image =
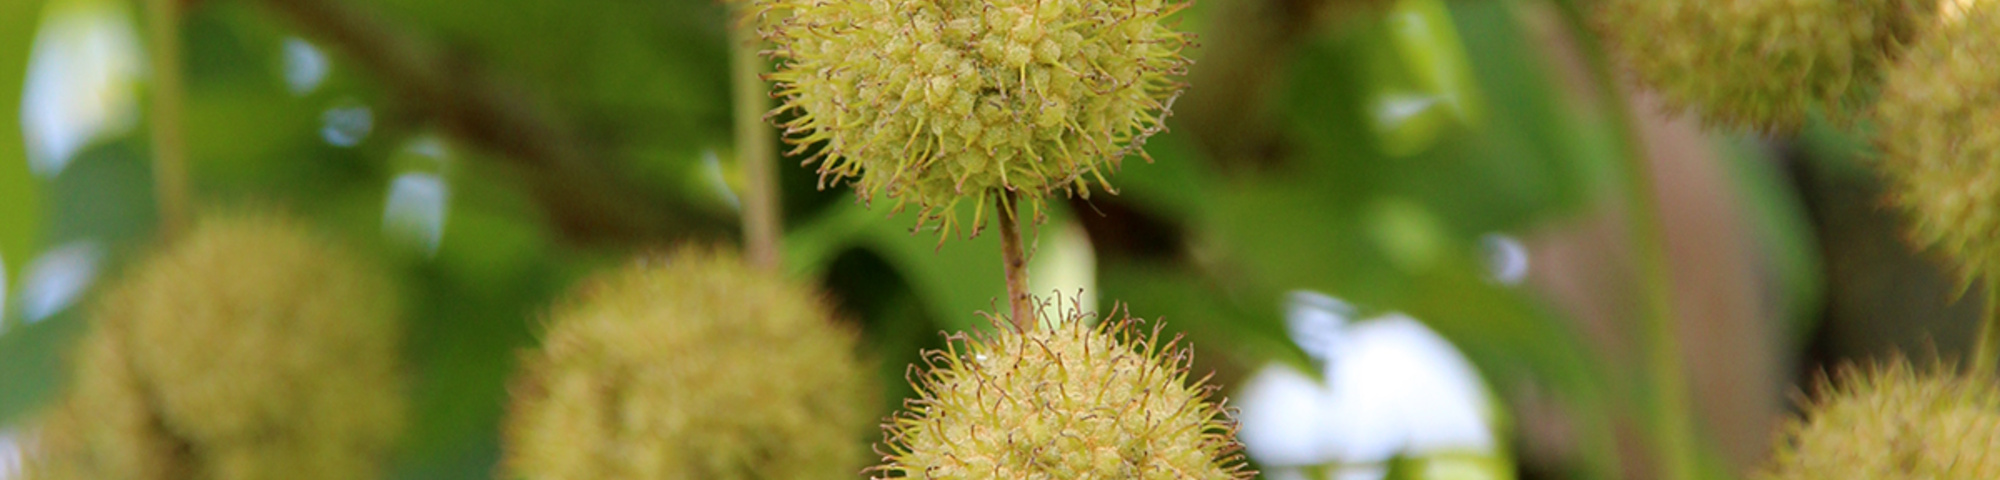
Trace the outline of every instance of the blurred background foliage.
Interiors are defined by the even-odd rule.
[[[1638,412],[1651,407],[1632,354],[1631,299],[1629,269],[1618,236],[1627,139],[1602,88],[1623,83],[1592,77],[1572,3],[1535,0],[1202,0],[1180,18],[1204,43],[1168,133],[1155,138],[1112,179],[1121,191],[1054,203],[1035,240],[1041,272],[1079,272],[1037,281],[1036,290],[1082,291],[1102,308],[1117,304],[1191,336],[1200,364],[1227,388],[1266,362],[1308,363],[1283,322],[1285,292],[1307,289],[1333,294],[1372,312],[1404,311],[1448,338],[1478,367],[1519,427],[1507,437],[1525,478],[1646,478]],[[724,6],[709,0],[181,0],[190,172],[197,206],[278,205],[390,256],[413,293],[405,324],[417,406],[394,478],[492,478],[508,377],[521,350],[534,347],[547,305],[583,274],[679,242],[735,242],[739,180],[730,133]],[[1676,271],[1690,357],[1719,337],[1760,353],[1687,363],[1707,435],[1770,431],[1796,385],[1830,362],[1894,350],[1955,352],[1974,302],[1951,302],[1953,287],[1899,241],[1873,180],[1853,163],[1867,149],[1853,134],[1818,126],[1793,139],[1697,134],[1648,142],[1655,172],[1686,168],[1715,173],[1706,180],[1661,183],[1670,254],[1679,268],[1704,268],[1702,243],[1670,232],[1724,230],[1715,242],[1745,252],[1708,273]],[[96,285],[157,243],[145,114],[146,70],[77,66],[118,49],[141,58],[141,7],[116,0],[11,0],[0,4],[0,261],[6,267],[0,334],[0,430],[25,420],[62,388],[63,359]],[[857,203],[844,187],[823,189],[799,156],[780,165],[788,272],[823,286],[882,369],[886,414],[908,390],[903,369],[946,331],[983,328],[1003,289],[995,236],[940,241],[935,232],[910,232],[911,217]],[[72,125],[76,151],[45,159],[22,106],[40,96],[110,120]],[[1703,442],[1711,473],[1726,477],[1762,454],[1763,438]],[[1494,241],[1525,241],[1531,274],[1521,285],[1493,279]],[[1693,129],[1640,101],[1638,128]],[[53,94],[29,84],[37,74],[62,76]],[[83,47],[51,47],[77,35],[110,35]],[[1731,361],[1772,375],[1733,378]],[[1703,289],[1710,272],[1733,280]]]

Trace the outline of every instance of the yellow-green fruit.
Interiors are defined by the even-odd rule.
[[[609,479],[852,479],[865,462],[865,435],[874,404],[872,375],[855,360],[856,336],[832,323],[825,303],[812,291],[768,273],[750,270],[733,254],[685,248],[665,258],[653,258],[591,280],[578,295],[556,309],[541,351],[524,358],[522,378],[517,380],[505,446],[508,477],[529,480]]]
[[[114,338],[122,335],[99,329],[89,333],[78,342],[73,359],[77,372],[65,396],[31,428],[32,441],[27,442],[23,474],[27,480],[81,480],[111,478],[138,480],[188,479],[193,460],[178,453],[185,443],[165,432],[155,413],[150,411],[124,356]]]
[[[1800,127],[1810,110],[1820,108],[1835,114],[1874,87],[1897,47],[1915,31],[1925,2],[1909,0],[1607,0],[1599,13],[1599,26],[1616,54],[1643,84],[1659,93],[1669,108],[1693,112],[1711,125],[1764,130],[1788,130]]]
[[[1173,0],[762,0],[759,9],[787,16],[765,32],[782,64],[772,78],[785,102],[780,111],[795,110],[797,117],[784,124],[788,139],[803,151],[817,144],[822,180],[858,177],[857,194],[865,200],[883,191],[900,207],[918,205],[922,223],[939,219],[947,230],[955,228],[953,205],[969,197],[983,207],[987,196],[1002,190],[1019,192],[1031,203],[1057,191],[1087,195],[1091,181],[1110,189],[1105,174],[1157,132],[1184,85],[1176,80],[1189,63],[1181,53],[1193,37],[1170,28],[1162,21],[1187,5]]]
[[[1891,182],[1893,199],[1911,213],[1913,240],[1949,255],[1967,279],[2000,265],[2000,132],[1994,129],[2000,122],[2000,5],[1990,1],[1968,3],[1965,10],[1949,16],[1911,46],[1889,75],[1875,112],[1880,128],[1878,141],[1884,158],[1877,165]]]
[[[1199,381],[1188,383],[1189,350],[1173,341],[1162,341],[1156,328],[1150,337],[1134,333],[1134,321],[1125,318],[1088,327],[1084,315],[1072,314],[1058,325],[1023,333],[1009,332],[955,340],[948,351],[927,352],[928,370],[921,378],[920,399],[907,401],[908,408],[887,425],[887,463],[874,468],[885,478],[948,479],[1248,479],[1234,435],[1235,423],[1211,396],[1214,388]]]
[[[41,429],[50,450],[34,478],[70,478],[59,471],[88,472],[82,478],[259,480],[264,479],[352,479],[378,476],[402,422],[405,405],[399,368],[397,303],[388,279],[350,251],[314,235],[298,223],[276,217],[244,214],[209,218],[134,269],[101,299],[77,354],[72,388]],[[62,466],[66,458],[83,460],[81,465]]]
[[[2000,391],[1987,379],[1975,379],[1951,373],[1918,373],[1901,360],[1868,371],[1846,370],[1838,385],[1824,387],[1806,408],[1804,420],[1789,423],[1770,465],[1758,472],[1757,478],[1764,480],[1875,479],[1884,480],[1984,480],[2000,478],[2000,456],[1995,449],[2000,443]]]

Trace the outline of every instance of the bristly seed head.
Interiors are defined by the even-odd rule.
[[[906,401],[906,410],[885,425],[886,463],[874,468],[879,478],[956,479],[1049,479],[1104,478],[1156,480],[1175,479],[1246,479],[1255,474],[1245,468],[1231,415],[1211,396],[1215,389],[1203,379],[1188,383],[1190,351],[1175,339],[1162,341],[1157,325],[1149,337],[1135,330],[1139,322],[1117,314],[1096,326],[1085,325],[1090,315],[1071,308],[1057,325],[1020,333],[1003,326],[1003,333],[955,337],[947,350],[926,352],[927,369],[918,380],[919,398]]]
[[[1912,214],[1911,238],[1917,243],[1948,255],[1968,285],[1977,276],[2000,269],[2000,132],[1994,129],[2000,122],[2000,4],[1985,0],[1964,5],[1964,9],[1940,16],[1942,21],[1915,42],[1890,72],[1874,114],[1880,129],[1877,142],[1884,156],[1876,165],[1890,181],[1892,199]]]
[[[1190,63],[1181,54],[1193,38],[1162,23],[1188,4],[1168,0],[754,0],[751,5],[761,32],[772,43],[781,67],[771,77],[785,102],[773,115],[786,114],[781,125],[796,154],[816,148],[822,183],[858,176],[856,192],[864,202],[880,191],[896,201],[896,209],[912,204],[920,208],[920,226],[937,221],[945,232],[956,232],[955,205],[969,198],[982,210],[992,194],[1011,190],[1036,207],[1051,193],[1088,195],[1091,182],[1112,191],[1105,177],[1129,153],[1139,153],[1146,138],[1164,129],[1165,118],[1185,85],[1175,80]],[[982,216],[976,212],[971,226],[976,235]]]
[[[504,443],[506,477],[524,480],[591,479],[820,480],[851,479],[866,462],[865,438],[875,391],[874,378],[856,358],[856,335],[833,323],[828,305],[812,290],[770,273],[752,269],[728,251],[691,247],[595,277],[573,298],[556,309],[542,349],[523,359],[523,374],[516,379]]]
[[[1870,369],[1847,368],[1837,384],[1825,384],[1805,409],[1805,418],[1787,425],[1772,461],[1753,477],[1759,480],[1815,480],[1841,478],[1899,480],[1982,480],[2000,478],[2000,455],[1995,455],[1994,445],[2000,444],[2000,392],[1988,378],[1973,378],[1954,373],[1938,365],[1934,373],[1919,373],[1903,359],[1893,359],[1890,363]]]
[[[1670,109],[1693,112],[1708,124],[1779,132],[1798,128],[1814,108],[1838,115],[1870,92],[1903,42],[1913,35],[1928,10],[1927,2],[1911,0],[1607,0],[1598,12],[1599,27],[1613,52],[1631,69],[1641,83],[1661,94]]]
[[[75,378],[64,398],[39,425],[25,471],[27,478],[46,480],[118,478],[148,480],[366,479],[380,475],[390,456],[407,409],[400,359],[399,303],[391,278],[352,250],[315,234],[300,222],[270,213],[244,212],[203,218],[190,232],[134,268],[100,299],[74,357]]]

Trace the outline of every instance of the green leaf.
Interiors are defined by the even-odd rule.
[[[35,413],[66,383],[69,370],[66,362],[70,345],[84,332],[84,323],[73,311],[34,323],[12,327],[4,334],[0,334],[0,426],[15,424]]]
[[[66,381],[68,371],[64,364],[70,345],[84,329],[85,316],[94,292],[107,282],[115,281],[121,265],[129,261],[133,254],[143,250],[154,229],[149,170],[136,149],[140,140],[129,137],[83,149],[55,179],[47,184],[48,206],[54,211],[45,233],[53,243],[90,242],[104,254],[97,263],[94,282],[70,306],[32,324],[16,325],[0,333],[0,424],[34,410],[52,397]]]
[[[1503,455],[1488,452],[1466,451],[1446,451],[1414,456],[1400,456],[1392,458],[1389,463],[1389,471],[1384,478],[1390,480],[1511,480],[1515,478],[1513,463]]]
[[[1127,158],[1118,172],[1109,179],[1118,190],[1116,200],[1132,203],[1157,216],[1164,218],[1180,218],[1195,215],[1207,208],[1210,186],[1215,180],[1207,170],[1213,165],[1213,160],[1195,147],[1192,136],[1182,131],[1168,131],[1149,139],[1144,149],[1153,161],[1147,162]]]
[[[1401,311],[1421,320],[1457,345],[1497,386],[1541,384],[1579,412],[1581,431],[1590,445],[1609,445],[1610,413],[1601,408],[1614,392],[1610,373],[1570,327],[1573,323],[1529,293],[1492,282],[1478,256],[1478,237],[1491,232],[1516,232],[1581,209],[1604,188],[1612,155],[1607,131],[1578,127],[1582,117],[1540,69],[1545,64],[1502,1],[1454,4],[1454,24],[1463,36],[1476,86],[1490,94],[1492,116],[1509,120],[1441,133],[1436,146],[1408,158],[1389,158],[1385,148],[1356,148],[1384,141],[1369,134],[1371,91],[1366,84],[1370,37],[1352,34],[1325,39],[1301,49],[1284,102],[1296,147],[1279,167],[1216,182],[1195,225],[1205,266],[1247,302],[1278,302],[1285,291],[1311,288],[1377,311]],[[1607,462],[1588,465],[1590,475],[1612,474]]]
[[[1180,267],[1129,261],[1101,262],[1100,287],[1104,300],[1123,303],[1133,316],[1164,321],[1175,329],[1187,331],[1197,342],[1229,355],[1232,364],[1252,366],[1275,360],[1306,370],[1312,369],[1309,357],[1290,337],[1281,312],[1279,299],[1244,294],[1198,271]]]

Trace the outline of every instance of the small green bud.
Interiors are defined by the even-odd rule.
[[[872,376],[855,358],[856,335],[833,324],[827,306],[811,290],[746,266],[732,253],[690,248],[591,279],[576,296],[556,308],[541,351],[528,355],[512,391],[514,402],[506,430],[504,466],[510,478],[529,480],[586,479],[850,479],[865,463],[865,432],[871,412]]]
[[[1175,80],[1190,63],[1181,54],[1193,38],[1161,23],[1188,4],[1168,0],[1114,1],[1094,0],[764,0],[756,3],[758,12],[786,12],[787,16],[764,31],[782,65],[771,77],[785,101],[778,111],[794,110],[798,116],[782,125],[797,154],[817,145],[822,182],[858,176],[857,193],[864,201],[883,191],[901,208],[912,203],[920,208],[920,222],[940,221],[947,232],[955,229],[954,205],[970,197],[982,209],[989,195],[1003,190],[1018,192],[1033,205],[1054,192],[1087,195],[1090,182],[1112,190],[1104,175],[1130,153],[1141,154],[1145,139],[1164,129],[1165,117],[1185,85]]]
[[[1995,120],[2000,118],[2000,6],[1992,2],[1975,2],[1948,16],[1915,42],[1889,74],[1874,114],[1880,125],[1878,141],[1884,158],[1877,164],[1891,183],[1892,199],[1912,214],[1911,239],[1949,255],[1967,280],[2000,265],[2000,132],[1994,132]]]
[[[1843,372],[1838,384],[1823,385],[1813,401],[1805,406],[1804,420],[1789,422],[1771,463],[1754,477],[1761,480],[1813,480],[1843,478],[1899,480],[1982,480],[2000,478],[2000,455],[1994,455],[1994,444],[2000,441],[2000,391],[1986,378],[1972,378],[1949,372],[1924,374],[1916,372],[1907,362],[1900,359],[1866,371],[1851,367]]]
[[[1802,125],[1809,111],[1817,108],[1836,114],[1873,88],[1900,44],[1914,33],[1927,3],[1910,0],[1608,0],[1598,13],[1600,28],[1614,52],[1642,83],[1659,93],[1669,108],[1692,112],[1711,125],[1764,130],[1792,130]]]
[[[405,405],[399,368],[398,302],[387,278],[350,251],[309,233],[303,225],[276,216],[242,214],[204,219],[195,229],[134,269],[101,299],[75,358],[76,376],[70,391],[39,432],[49,456],[38,457],[33,478],[215,479],[226,480],[371,478],[379,474],[402,423]]]
[[[1255,474],[1243,465],[1233,419],[1211,396],[1215,388],[1204,381],[1187,382],[1191,352],[1176,339],[1162,341],[1157,325],[1149,337],[1134,331],[1136,321],[1122,317],[1089,327],[1087,314],[1072,310],[1055,326],[1033,330],[954,338],[948,350],[926,352],[927,370],[918,381],[919,398],[906,401],[907,409],[885,425],[888,463],[873,468],[884,478],[959,479],[1246,479]]]

